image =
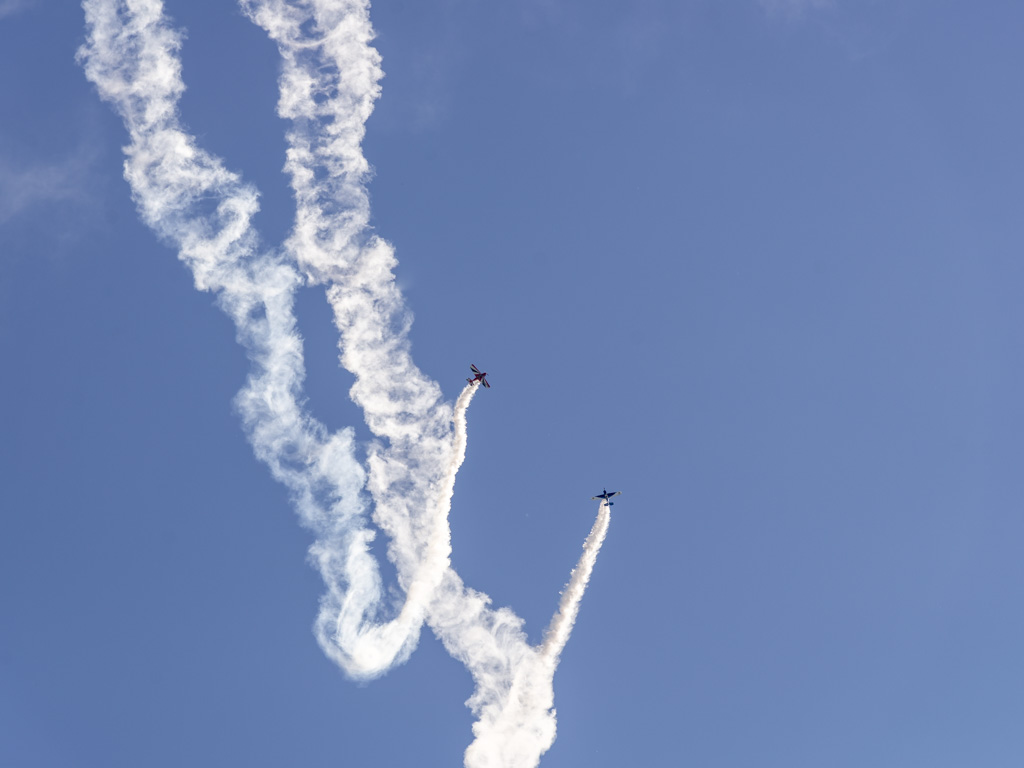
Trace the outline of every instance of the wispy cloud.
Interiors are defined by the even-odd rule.
[[[0,0],[0,20],[29,8],[34,4],[34,0]]]
[[[31,209],[56,203],[90,204],[91,197],[87,193],[90,171],[95,159],[95,152],[83,149],[70,156],[58,160],[44,161],[15,161],[9,152],[0,154],[0,224],[4,224]]]

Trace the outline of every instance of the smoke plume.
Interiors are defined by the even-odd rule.
[[[251,224],[259,204],[257,191],[205,150],[183,127],[177,106],[184,90],[179,54],[183,38],[165,16],[162,0],[83,0],[88,35],[78,59],[99,93],[122,117],[129,137],[124,172],[142,220],[180,255],[200,290],[209,291],[235,324],[237,338],[251,360],[251,371],[235,402],[255,454],[287,488],[302,524],[315,534],[309,556],[326,584],[314,630],[322,650],[354,679],[373,679],[409,658],[425,622],[470,672],[477,687],[467,703],[478,718],[465,762],[469,768],[535,766],[555,738],[552,679],[609,524],[609,506],[603,505],[541,646],[529,646],[519,618],[508,608],[491,608],[489,597],[464,585],[451,566],[450,512],[456,477],[466,453],[466,414],[478,384],[466,385],[453,407],[412,361],[408,334],[411,318],[394,278],[394,248],[369,230],[368,164],[361,151],[366,121],[379,94],[382,74],[365,0],[239,0],[243,13],[276,43],[282,60],[277,113],[288,122],[286,165],[297,209],[291,234],[279,248],[264,244]],[[296,291],[302,285],[322,285],[339,334],[340,364],[355,377],[349,396],[361,408],[373,440],[360,464],[351,427],[331,432],[303,407],[304,360],[294,309]],[[395,567],[400,603],[391,602],[369,545],[380,531],[388,538],[387,557]]]

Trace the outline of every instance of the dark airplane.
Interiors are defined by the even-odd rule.
[[[471,368],[474,374],[472,378],[467,378],[467,382],[471,383],[478,382],[482,383],[485,388],[490,388],[490,384],[486,380],[487,372],[481,372],[475,365],[471,364]]]
[[[614,505],[610,500],[610,498],[621,495],[621,492],[609,492],[605,489],[603,489],[603,493],[591,498],[594,500],[601,499],[610,506]]]

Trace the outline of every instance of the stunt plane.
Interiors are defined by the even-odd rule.
[[[475,365],[471,364],[471,368],[474,374],[472,378],[467,378],[467,382],[471,383],[478,382],[482,383],[485,388],[490,388],[490,384],[486,380],[487,372],[481,372]]]
[[[609,492],[605,489],[603,489],[603,493],[591,498],[594,500],[601,499],[610,506],[614,505],[609,499],[615,496],[621,495],[621,492]]]

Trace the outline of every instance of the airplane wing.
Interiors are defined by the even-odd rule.
[[[491,385],[487,382],[486,378],[481,378],[481,382],[486,388],[490,388]]]
[[[470,365],[472,366],[470,366],[473,372],[478,374],[481,373],[477,367],[473,364]]]

